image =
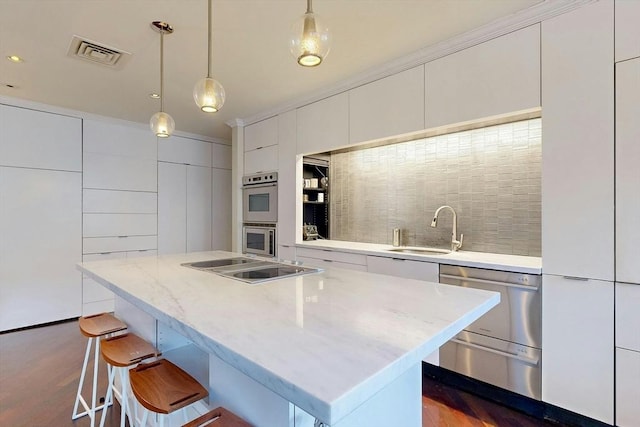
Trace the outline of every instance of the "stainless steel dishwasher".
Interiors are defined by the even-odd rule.
[[[541,275],[534,275],[446,265],[440,265],[440,283],[499,292],[501,297],[499,304],[440,348],[440,366],[459,373],[538,400],[541,398]]]

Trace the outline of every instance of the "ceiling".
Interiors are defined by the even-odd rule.
[[[232,131],[225,122],[250,117],[277,106],[288,104],[393,60],[537,4],[543,0],[316,0],[313,4],[314,10],[329,26],[333,39],[331,52],[318,68],[301,68],[289,53],[287,45],[290,25],[306,10],[306,0],[213,0],[213,76],[225,87],[227,99],[222,111],[212,115],[200,112],[192,97],[193,85],[207,73],[207,0],[0,0],[0,95],[143,123],[159,110],[159,100],[150,98],[149,94],[159,91],[160,36],[149,27],[153,20],[164,20],[174,26],[174,33],[165,37],[165,110],[175,119],[177,131],[230,140]],[[66,56],[73,35],[132,53],[126,62],[115,69]],[[9,55],[19,55],[25,59],[23,63],[13,63],[4,58]]]

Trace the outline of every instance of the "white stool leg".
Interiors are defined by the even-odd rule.
[[[93,343],[93,338],[89,338],[88,340],[82,369],[77,393],[72,416],[72,421],[87,414],[88,409],[86,403],[81,395],[86,372],[92,341]],[[78,409],[79,403],[82,403],[85,408],[85,412],[81,413],[78,413]]]
[[[147,419],[149,414],[149,410],[145,408],[143,410],[143,417],[140,425],[146,427]]]
[[[108,402],[112,399],[114,388],[115,371],[115,367],[108,366],[108,385],[107,392],[105,398],[105,404],[102,411],[101,418],[100,427],[104,427],[105,419],[107,411],[108,406],[106,406],[107,402]]]
[[[131,415],[129,405],[129,400],[128,391],[129,387],[128,380],[128,368],[124,367],[119,368],[120,374],[121,394],[120,392],[121,410],[121,427],[125,427],[125,419],[128,415],[130,425],[133,425],[131,421]]]

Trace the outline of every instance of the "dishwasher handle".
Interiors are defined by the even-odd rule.
[[[488,347],[471,343],[457,338],[452,338],[451,342],[476,349],[484,351],[509,358],[514,359],[519,361],[536,367],[539,363],[539,357],[528,357],[513,353],[495,349]]]
[[[440,278],[452,279],[457,280],[475,283],[487,284],[492,285],[501,286],[520,289],[534,292],[538,291],[538,286],[523,285],[507,282],[498,281],[483,279],[465,277],[454,275],[444,274],[440,274]],[[440,282],[446,284],[446,282]]]

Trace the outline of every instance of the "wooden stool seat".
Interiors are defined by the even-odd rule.
[[[90,338],[98,337],[127,329],[127,325],[109,313],[102,313],[100,314],[79,318],[79,324],[80,330],[83,335]]]
[[[185,407],[208,396],[208,391],[196,380],[186,372],[165,358],[154,362],[140,365],[129,371],[131,388],[139,403],[148,410],[162,414],[168,414]]]
[[[183,427],[202,427],[206,426],[215,427],[251,427],[251,425],[233,413],[222,407],[219,407],[208,412],[188,423],[183,425]]]
[[[136,364],[145,359],[161,355],[152,345],[143,339],[136,335],[131,333],[127,333],[108,338],[102,340],[101,345],[102,356],[107,363],[117,367],[128,367]]]

